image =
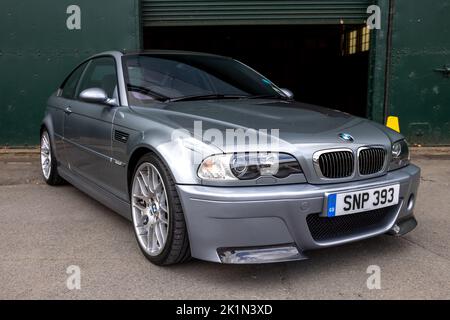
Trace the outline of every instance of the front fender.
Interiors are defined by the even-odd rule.
[[[172,174],[175,183],[180,184],[201,184],[201,180],[197,175],[198,167],[206,155],[221,153],[220,149],[212,145],[208,145],[192,137],[184,136],[186,137],[173,138],[171,132],[162,133],[150,130],[145,132],[132,143],[133,147],[130,153],[130,159],[132,159],[134,154],[139,150],[146,149],[156,154],[166,165]]]

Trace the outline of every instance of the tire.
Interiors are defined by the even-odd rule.
[[[41,172],[44,179],[47,184],[53,186],[64,184],[65,181],[59,176],[57,169],[57,160],[54,154],[53,149],[49,135],[47,130],[45,129],[41,131],[40,144],[40,154]]]
[[[185,262],[191,258],[188,233],[180,200],[171,174],[166,166],[159,158],[152,154],[146,154],[140,158],[134,170],[133,176],[130,187],[131,210],[133,227],[138,244],[142,252],[147,259],[154,264],[159,265],[170,265]]]

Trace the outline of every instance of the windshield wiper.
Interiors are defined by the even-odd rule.
[[[249,99],[282,99],[284,100],[288,98],[278,95],[267,94],[265,95],[259,95],[247,96],[244,98]]]
[[[198,100],[213,99],[235,99],[244,98],[248,96],[233,95],[215,94],[208,94],[206,95],[196,95],[180,97],[168,99],[167,101],[171,102],[182,101]]]
[[[161,101],[165,101],[169,99],[169,97],[167,97],[159,93],[149,89],[145,87],[128,84],[127,85],[128,90],[141,93],[144,94],[149,95],[155,98],[155,100]]]

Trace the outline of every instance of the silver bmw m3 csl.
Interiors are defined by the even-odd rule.
[[[112,51],[98,54],[84,61],[73,70],[49,99],[40,132],[42,174],[50,186],[68,182],[132,221],[138,245],[147,259],[160,266],[183,262],[192,257],[209,261],[227,263],[264,263],[306,259],[308,251],[342,244],[384,234],[400,236],[414,229],[417,224],[413,211],[419,183],[420,169],[410,163],[408,145],[402,135],[380,124],[335,110],[294,101],[292,93],[286,89],[281,89],[268,79],[244,64],[231,58],[208,54],[176,51],[152,51],[129,53]]]

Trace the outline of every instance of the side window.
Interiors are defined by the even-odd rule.
[[[102,57],[93,59],[87,68],[81,80],[78,90],[78,95],[84,90],[90,88],[100,88],[105,91],[109,98],[117,98],[117,80],[116,67],[114,58],[110,57]]]
[[[76,88],[79,80],[86,65],[86,63],[84,63],[74,70],[70,76],[66,79],[61,87],[62,91],[62,92],[61,96],[68,99],[73,99],[75,95]]]

